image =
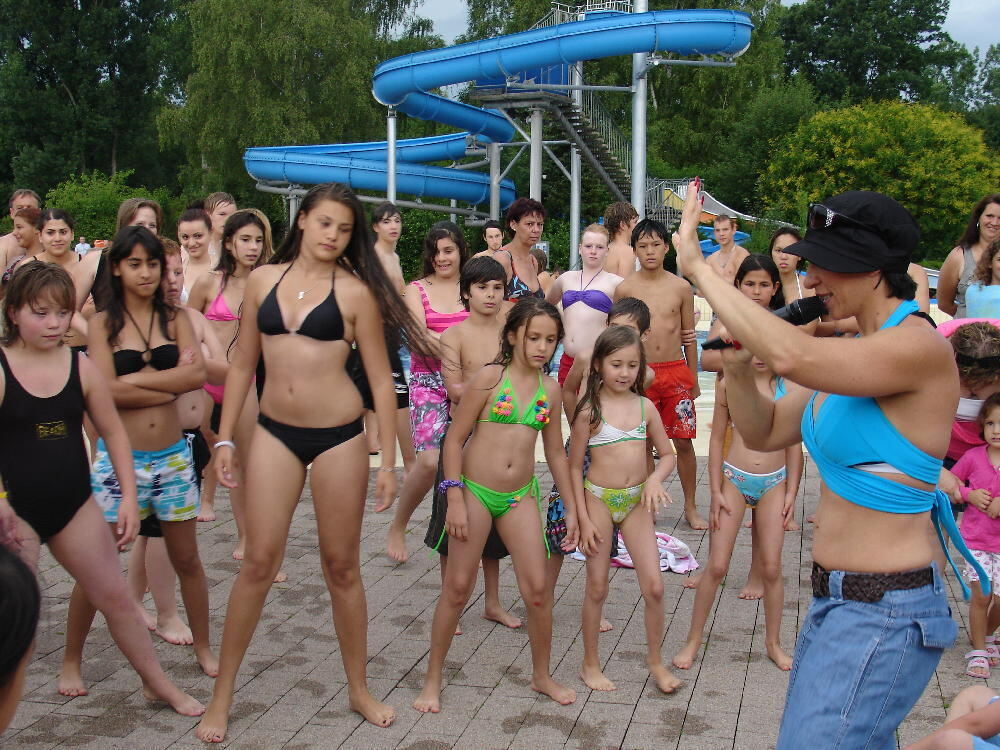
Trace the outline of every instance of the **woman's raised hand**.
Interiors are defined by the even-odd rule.
[[[703,199],[700,194],[701,190],[701,183],[700,178],[696,178],[688,186],[681,220],[677,231],[673,235],[673,241],[678,259],[678,266],[684,270],[685,275],[691,274],[698,264],[705,262],[697,234],[697,228],[701,214]]]

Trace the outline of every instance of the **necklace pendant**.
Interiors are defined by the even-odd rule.
[[[151,350],[147,349],[141,353],[141,357],[142,361],[146,364],[150,363],[152,356]]]
[[[297,296],[298,300],[302,300],[304,297],[306,293],[306,291],[299,291]]]

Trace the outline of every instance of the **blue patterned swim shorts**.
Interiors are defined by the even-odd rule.
[[[168,522],[195,519],[200,511],[200,497],[195,475],[191,451],[186,440],[182,438],[176,443],[161,451],[132,451],[136,479],[139,513],[141,520],[153,514],[161,521]],[[91,485],[93,494],[104,515],[105,521],[117,522],[118,508],[123,496],[103,440],[99,440],[94,463],[91,472]]]

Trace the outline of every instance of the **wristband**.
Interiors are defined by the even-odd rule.
[[[234,450],[237,448],[234,442],[227,440],[222,440],[214,443],[214,450],[224,446],[227,446]]]
[[[8,495],[9,494],[5,491],[0,491],[0,499],[7,499]]]
[[[464,488],[465,486],[464,482],[459,480],[453,480],[445,479],[439,483],[437,488],[439,493],[446,493],[449,488]]]

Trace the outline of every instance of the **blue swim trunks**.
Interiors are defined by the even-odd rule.
[[[200,498],[191,451],[186,439],[182,438],[176,443],[160,451],[132,451],[136,480],[140,520],[152,515],[164,522],[192,520],[196,518],[200,509]],[[122,493],[103,440],[99,440],[91,475],[92,492],[107,522],[116,522]]]

